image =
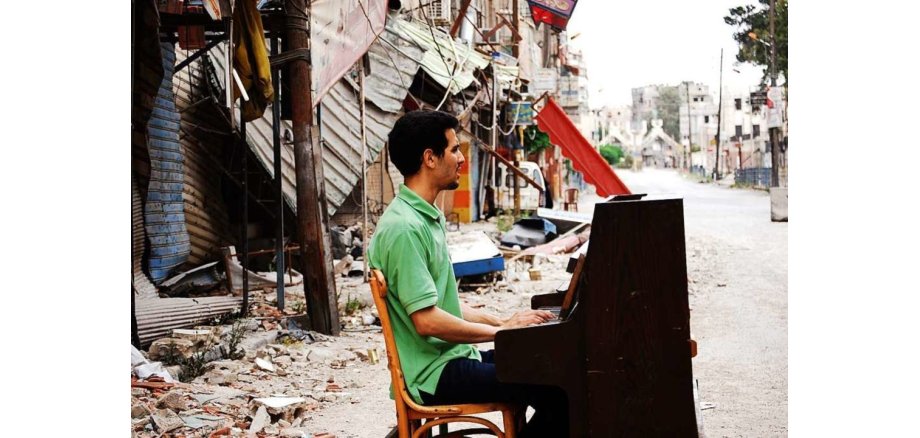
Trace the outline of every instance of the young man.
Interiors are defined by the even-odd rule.
[[[523,310],[504,320],[460,303],[455,277],[447,248],[444,215],[433,204],[441,190],[453,190],[459,187],[459,170],[465,160],[460,150],[456,132],[459,121],[447,113],[432,111],[414,111],[406,114],[397,121],[389,135],[388,148],[391,160],[406,179],[397,196],[380,219],[368,251],[370,266],[383,272],[388,284],[387,304],[391,315],[395,340],[409,392],[416,402],[424,404],[447,404],[506,401],[530,405],[536,412],[523,432],[524,436],[561,437],[567,435],[567,405],[564,392],[555,387],[501,383],[497,381],[492,351],[482,352],[470,344],[493,341],[497,330],[538,324],[554,317],[549,311]]]

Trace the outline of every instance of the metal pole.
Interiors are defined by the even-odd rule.
[[[338,316],[335,282],[332,270],[331,242],[327,226],[328,218],[324,188],[322,149],[318,127],[314,124],[313,113],[312,80],[311,62],[303,59],[297,59],[289,63],[292,117],[297,195],[297,214],[298,232],[303,263],[304,287],[311,328],[325,334],[338,335],[340,330]],[[289,50],[310,49],[310,2],[305,0],[285,0],[287,40]]]
[[[364,281],[368,283],[369,275],[369,267],[367,261],[368,233],[367,188],[366,179],[367,181],[367,151],[366,128],[365,84],[365,75],[364,62],[359,60],[360,96],[360,116],[362,147],[362,204],[364,224],[363,222],[362,254],[364,261]]]
[[[272,122],[274,157],[274,179],[273,183],[276,196],[276,240],[275,244],[277,308],[282,311],[285,307],[285,297],[284,274],[285,269],[284,244],[284,203],[281,164],[282,160],[281,153],[282,145],[280,135],[281,124],[280,117],[280,89],[279,70],[274,68],[271,73],[274,92],[274,98],[272,106]],[[272,28],[271,47],[271,54],[274,58],[278,53],[278,43],[276,30]]]
[[[690,100],[690,82],[687,82],[686,87],[687,93],[688,115],[688,148],[686,152],[686,158],[685,165],[688,170],[691,168],[690,163],[692,155],[692,145],[693,141],[692,130],[692,115]]]
[[[520,22],[519,5],[518,0],[512,0],[512,22],[514,26],[513,34],[514,33],[520,34]],[[519,43],[512,34],[512,56],[516,59],[520,59],[519,52]]]
[[[517,173],[513,175],[514,190],[513,188],[514,200],[514,210],[513,215],[517,218],[520,214],[520,185]],[[513,150],[513,163],[516,168],[520,169],[520,165],[519,154],[521,154],[521,150]],[[523,126],[518,126],[519,131],[520,141],[523,142]]]
[[[245,316],[247,314],[249,293],[248,284],[248,194],[247,180],[248,178],[248,144],[246,138],[246,128],[247,124],[243,117],[241,104],[240,109],[240,134],[242,138],[242,176],[241,180],[242,190],[241,248],[240,258],[242,269],[243,300],[241,313]]]
[[[778,141],[777,128],[770,127],[769,131],[771,146],[771,187],[779,187],[779,166],[780,154]],[[770,14],[769,19],[770,23],[771,45],[771,58],[770,63],[771,87],[776,87],[776,65],[775,61],[776,55],[776,44],[777,46],[775,31],[775,0],[770,0]]]
[[[492,113],[491,136],[491,147],[494,152],[497,146],[497,137],[498,133],[497,122],[497,102],[498,98],[497,85],[497,76],[493,59],[490,62],[492,73]],[[496,167],[497,165],[495,159],[490,155],[489,160],[490,166],[490,176],[496,174]],[[498,187],[496,185],[496,190],[493,190],[493,206],[497,203],[495,198],[499,196],[496,192]]]
[[[719,165],[719,161],[721,138],[721,130],[723,122],[722,117],[722,79],[723,61],[724,49],[720,49],[720,78],[719,85],[720,89],[719,98],[719,107],[718,116],[719,122],[717,127],[716,142],[715,167],[714,171],[715,173],[715,179],[717,182],[720,178]]]

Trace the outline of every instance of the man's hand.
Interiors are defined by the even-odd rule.
[[[500,327],[503,329],[507,329],[530,326],[530,325],[539,324],[555,319],[556,317],[553,313],[543,310],[526,310],[513,314],[511,317],[504,321]]]

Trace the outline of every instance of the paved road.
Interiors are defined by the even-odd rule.
[[[696,183],[670,170],[646,169],[640,172],[621,171],[617,174],[634,193],[670,193],[684,198],[688,270],[690,279],[691,329],[699,345],[699,354],[693,361],[694,375],[698,380],[704,408],[703,415],[705,432],[708,437],[767,437],[787,435],[787,367],[788,359],[787,336],[788,252],[787,223],[771,223],[769,195],[765,192]],[[592,199],[590,194],[584,197],[580,207]]]

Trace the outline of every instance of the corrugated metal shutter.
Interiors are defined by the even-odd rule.
[[[144,299],[157,298],[157,291],[155,286],[151,282],[142,269],[142,260],[144,251],[145,237],[143,215],[143,206],[134,177],[131,180],[132,204],[132,262],[133,286],[137,294],[137,299]]]
[[[173,79],[176,106],[181,115],[181,128],[180,143],[183,152],[184,166],[184,183],[183,194],[186,223],[189,235],[190,251],[187,266],[197,266],[222,258],[220,248],[234,242],[236,238],[231,227],[227,207],[221,187],[223,174],[217,158],[227,153],[227,143],[230,139],[226,121],[215,105],[201,102],[212,97],[206,85],[203,62],[206,56],[175,73]],[[183,61],[186,57],[180,49],[177,54],[177,62]]]
[[[148,126],[148,146],[151,164],[151,171],[145,207],[145,223],[150,249],[148,264],[149,272],[155,284],[165,279],[173,269],[186,261],[190,250],[189,239],[185,222],[182,193],[183,187],[183,160],[179,142],[179,130],[180,116],[176,110],[172,86],[172,81],[175,59],[174,45],[169,43],[161,43],[163,57],[164,75]]]

